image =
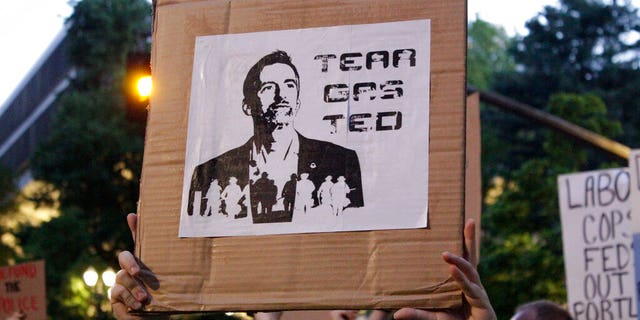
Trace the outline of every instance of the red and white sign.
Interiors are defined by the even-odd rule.
[[[33,320],[46,320],[46,297],[45,274],[45,264],[43,260],[33,262],[14,265],[0,268],[0,317],[4,319],[19,311],[26,315],[26,319]]]

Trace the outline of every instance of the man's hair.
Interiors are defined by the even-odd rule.
[[[521,315],[516,319],[531,320],[571,320],[573,319],[567,310],[559,305],[553,302],[546,300],[538,300],[519,306],[516,310],[516,314]]]
[[[251,108],[259,106],[257,94],[262,84],[260,80],[260,75],[265,66],[267,66],[279,63],[289,66],[294,72],[298,85],[298,91],[299,89],[299,75],[296,67],[292,63],[290,56],[285,51],[277,50],[263,57],[255,64],[250,68],[244,81],[243,90],[244,100],[243,98],[243,103]]]

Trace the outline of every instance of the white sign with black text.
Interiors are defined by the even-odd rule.
[[[427,227],[429,152],[430,20],[413,20],[400,22],[205,36],[196,38],[190,101],[180,228],[180,237],[203,237],[418,228]]]
[[[631,213],[633,240],[634,260],[636,293],[640,292],[640,150],[632,150],[629,160],[629,170],[631,178],[631,188],[630,193],[631,209]],[[637,298],[637,310],[640,310],[640,295]],[[640,320],[640,315],[638,315],[638,319]]]
[[[562,175],[558,177],[559,198],[562,226],[564,257],[569,310],[576,320],[585,319],[591,320],[608,319],[633,319],[637,317],[636,293],[634,279],[633,256],[631,245],[632,241],[630,187],[630,175],[628,170],[624,168],[593,171]]]

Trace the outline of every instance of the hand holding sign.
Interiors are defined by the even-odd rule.
[[[5,319],[6,320],[22,320],[27,319],[26,314],[21,310],[13,313],[12,315]]]
[[[476,226],[474,219],[469,219],[465,225],[464,231],[465,249],[466,254],[463,258],[447,252],[443,253],[443,258],[450,266],[450,273],[453,278],[461,288],[466,302],[462,309],[458,310],[436,311],[423,310],[408,308],[401,309],[394,314],[394,319],[399,320],[429,320],[433,319],[446,320],[461,320],[465,319],[486,320],[493,320],[497,319],[496,315],[490,303],[487,293],[482,285],[480,277],[476,269],[477,263],[475,230]]]
[[[118,260],[122,269],[117,273],[115,286],[113,286],[110,300],[114,314],[117,319],[135,320],[143,318],[130,314],[129,310],[142,310],[145,305],[151,300],[151,296],[146,289],[145,284],[152,288],[157,288],[158,282],[154,274],[141,263],[141,261],[137,260],[131,252],[124,251],[119,254]],[[136,237],[137,215],[133,214],[128,214],[127,219],[128,224],[135,242]]]

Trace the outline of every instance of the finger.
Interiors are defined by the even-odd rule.
[[[139,260],[129,251],[123,251],[118,255],[118,260],[121,268],[127,272],[131,276],[135,278],[140,280],[151,289],[155,290],[159,288],[159,281],[154,273]]]
[[[423,310],[411,308],[402,308],[394,313],[394,319],[397,320],[437,320],[437,314],[434,312]]]
[[[464,228],[464,234],[465,250],[466,254],[465,258],[475,267],[478,263],[477,259],[476,244],[476,236],[475,238],[476,230],[476,223],[474,219],[470,218],[467,221]]]
[[[143,318],[135,316],[129,314],[129,309],[125,304],[121,303],[113,303],[112,306],[113,313],[116,319],[121,320],[142,320]]]
[[[123,251],[118,255],[118,259],[120,267],[124,270],[130,275],[134,277],[138,275],[140,271],[140,267],[132,253],[128,251]]]
[[[141,266],[141,269],[137,277],[141,280],[146,284],[152,286],[153,286],[153,284],[158,282],[158,280],[155,274],[144,266]]]
[[[471,282],[469,279],[461,270],[454,266],[450,266],[450,273],[454,279],[458,284],[467,298],[475,299],[480,297],[480,292],[482,289],[478,286]]]
[[[133,294],[126,286],[119,284],[115,284],[111,289],[111,297],[110,301],[113,306],[120,304],[132,309],[137,310],[142,309],[143,303],[135,298]]]
[[[480,278],[476,268],[472,263],[463,258],[448,252],[443,252],[442,256],[445,261],[449,264],[455,267],[464,274],[466,278],[467,278],[475,284],[482,287]]]
[[[134,241],[135,243],[136,237],[137,219],[137,215],[133,213],[131,213],[127,215],[127,223],[131,232]]]
[[[140,280],[137,279],[130,275],[124,270],[120,270],[116,276],[116,284],[122,286],[132,298],[143,304],[147,302],[149,298],[149,295]],[[136,309],[139,307],[135,307],[127,303],[132,308]]]

